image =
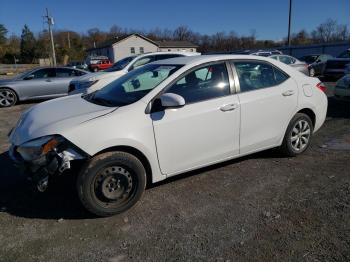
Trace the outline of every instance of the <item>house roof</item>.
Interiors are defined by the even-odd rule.
[[[198,47],[198,46],[188,41],[156,41],[156,44],[161,48],[194,48]]]
[[[152,43],[160,48],[172,48],[170,47],[177,48],[196,48],[197,46],[188,41],[154,41],[142,35],[135,33],[136,34],[131,34],[117,37],[108,40],[96,45],[96,48],[91,48],[86,51],[88,51],[109,47],[131,36],[136,36],[142,38],[147,41]]]

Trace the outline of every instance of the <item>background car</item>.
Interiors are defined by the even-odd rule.
[[[88,65],[83,61],[73,61],[69,63],[66,66],[68,67],[81,69],[86,70],[88,69]]]
[[[73,94],[87,92],[92,92],[102,88],[103,87],[121,76],[131,71],[136,68],[152,62],[167,59],[178,57],[187,56],[193,56],[200,55],[200,53],[192,52],[155,52],[153,53],[149,53],[137,56],[131,56],[121,59],[108,69],[97,73],[92,73],[73,80],[71,82],[69,85],[69,94]]]
[[[64,67],[41,67],[43,68],[38,68],[28,71],[9,79],[0,80],[0,107],[9,107],[15,105],[18,101],[22,101],[32,99],[37,99],[52,98],[67,95],[69,83],[74,78],[87,74],[88,72],[79,69],[75,69]]]
[[[327,60],[324,71],[323,75],[328,79],[333,80],[337,80],[342,77],[346,74],[348,73],[350,62],[350,49],[343,51],[337,58]]]
[[[334,57],[333,56],[326,54],[310,54],[312,55],[307,55],[300,58],[298,59],[301,61],[305,62],[308,66],[309,71],[309,75],[313,77],[316,76],[322,76],[324,71],[327,60],[331,59]]]
[[[290,66],[303,73],[306,75],[309,75],[308,65],[306,63],[299,60],[291,56],[285,55],[273,55],[268,57],[279,61]]]
[[[335,86],[334,93],[335,97],[338,99],[349,101],[350,101],[350,74],[343,76],[342,78],[337,81]]]
[[[113,64],[108,60],[110,59],[102,59],[98,61],[95,62],[97,63],[93,63],[88,65],[88,69],[93,72],[97,72],[101,70],[104,70],[110,68]]]

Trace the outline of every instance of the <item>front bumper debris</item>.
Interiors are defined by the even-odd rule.
[[[45,191],[48,187],[49,181],[52,177],[61,175],[63,173],[67,170],[71,168],[71,161],[81,159],[85,159],[87,156],[82,153],[78,153],[74,150],[68,149],[59,153],[57,151],[53,151],[41,157],[30,162],[24,161],[20,154],[16,151],[17,147],[12,145],[9,150],[9,155],[13,162],[16,167],[23,173],[24,173],[29,181],[36,185],[37,189],[41,192]]]

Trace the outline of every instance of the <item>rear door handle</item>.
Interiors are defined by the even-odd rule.
[[[225,105],[221,107],[220,108],[220,109],[222,112],[231,111],[237,108],[238,106],[238,104],[229,104]]]
[[[284,92],[281,94],[284,96],[290,96],[294,94],[295,93],[294,90],[288,90]]]
[[[52,80],[51,79],[47,79],[46,82],[52,82]]]

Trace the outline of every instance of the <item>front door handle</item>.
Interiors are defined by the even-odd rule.
[[[47,79],[46,82],[52,82],[52,80],[51,79]]]
[[[220,109],[222,112],[231,111],[237,108],[238,106],[238,104],[229,104],[225,105],[221,107],[220,108]]]
[[[281,94],[284,96],[290,96],[294,94],[295,93],[294,90],[288,90],[284,92]]]

